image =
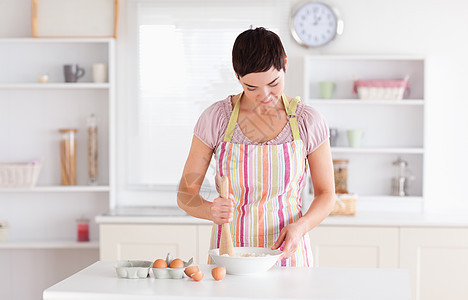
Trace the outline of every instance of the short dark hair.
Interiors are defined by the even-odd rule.
[[[262,27],[259,27],[254,29],[249,29],[243,32],[236,38],[232,52],[232,57],[233,67],[238,76],[242,77],[250,73],[264,72],[269,70],[273,65],[279,72],[281,69],[285,70],[285,64],[286,54],[279,36],[273,32]]]

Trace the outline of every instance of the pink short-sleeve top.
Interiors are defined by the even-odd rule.
[[[194,135],[209,147],[215,151],[218,145],[223,141],[227,126],[233,109],[231,99],[235,95],[229,95],[226,99],[216,102],[211,105],[202,113],[197,122],[194,129]],[[327,123],[324,117],[314,108],[301,102],[298,102],[296,113],[299,129],[301,139],[306,147],[307,155],[314,151],[329,138],[329,131]],[[292,142],[293,138],[289,122],[286,125],[282,130],[274,139],[261,143],[248,140],[237,123],[235,127],[231,142],[237,144],[260,145],[277,145]]]

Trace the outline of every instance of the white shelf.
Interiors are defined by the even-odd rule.
[[[404,197],[385,195],[358,195],[356,204],[358,213],[369,211],[401,212],[402,211],[420,213],[424,210],[424,201],[423,197],[419,196],[404,196]]]
[[[344,158],[349,159],[348,174],[348,189],[359,196],[359,210],[406,211],[424,211],[424,199],[420,196],[425,195],[424,180],[425,142],[425,115],[427,104],[425,73],[425,57],[416,55],[305,55],[304,60],[303,90],[304,102],[316,108],[325,118],[329,127],[337,130],[336,147],[330,148],[335,159]],[[401,79],[409,75],[410,93],[405,95],[406,99],[396,100],[369,99],[367,100],[359,99],[357,94],[353,93],[355,78],[362,79],[389,80]],[[406,189],[409,195],[418,197],[391,197],[392,179],[395,175],[396,169],[392,164],[396,156],[401,156],[407,161],[414,178]],[[362,130],[362,146],[354,148],[348,147],[347,130]],[[321,98],[320,82],[329,81],[335,82],[332,99]]]
[[[407,196],[399,197],[401,196],[383,195],[358,195],[358,200],[375,201],[396,201],[417,202],[421,202],[424,198],[420,196]]]
[[[334,60],[338,61],[343,60],[373,60],[382,61],[388,60],[392,61],[392,60],[396,61],[409,60],[409,61],[414,60],[424,60],[426,57],[419,55],[383,55],[373,54],[371,55],[313,55],[309,56],[310,59],[317,60]]]
[[[69,240],[70,241],[64,240],[58,240],[54,241],[54,240],[49,241],[45,240],[46,241],[37,240],[39,241],[18,241],[4,242],[0,243],[0,249],[99,249],[99,241],[82,242],[78,242]]]
[[[31,38],[25,37],[27,38],[0,38],[0,43],[107,43],[116,39],[112,38]]]
[[[323,104],[330,105],[328,104],[337,105],[397,105],[406,106],[408,105],[423,106],[425,102],[423,99],[414,99],[392,100],[381,100],[377,99],[373,100],[365,100],[357,99],[351,98],[353,99],[310,99],[305,102],[308,104]]]
[[[339,153],[370,154],[424,154],[424,148],[394,148],[390,147],[386,148],[374,147],[361,147],[357,148],[347,147],[332,147],[331,149],[332,153]]]
[[[109,192],[110,190],[109,186],[37,186],[30,188],[0,188],[0,192],[34,192],[32,193],[41,192]]]
[[[109,83],[0,83],[0,89],[109,89]]]

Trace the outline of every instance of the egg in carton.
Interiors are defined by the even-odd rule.
[[[189,266],[193,263],[193,257],[186,261],[182,261],[183,263],[183,267],[175,268],[167,267],[165,268],[152,268],[153,274],[155,278],[160,279],[179,279],[183,278],[184,274],[184,269]],[[168,266],[170,266],[173,261],[175,260],[171,253],[168,253],[165,260],[167,265]]]

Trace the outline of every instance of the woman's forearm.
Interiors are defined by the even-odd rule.
[[[212,221],[211,211],[211,207],[212,203],[202,198],[198,192],[186,190],[183,190],[183,188],[180,188],[177,195],[177,200],[178,206],[190,215],[195,217]]]

